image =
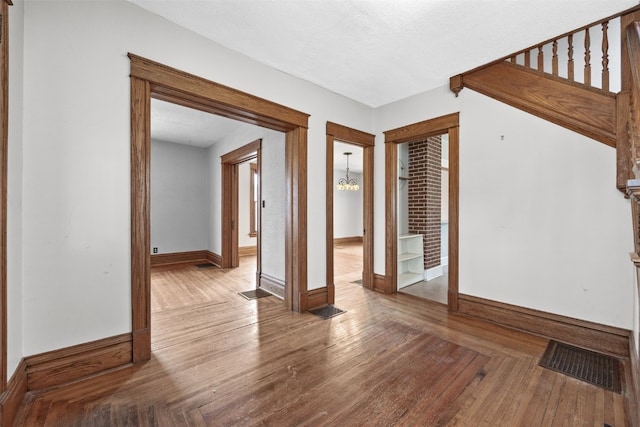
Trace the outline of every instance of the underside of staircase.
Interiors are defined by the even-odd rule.
[[[640,282],[640,5],[633,8],[546,41],[490,63],[450,78],[450,88],[457,96],[463,88],[467,88],[576,132],[615,149],[617,157],[616,186],[631,201],[634,250],[631,254],[631,260],[636,268],[637,296]],[[629,356],[631,372],[627,377],[628,381],[625,399],[629,425],[640,425],[640,362],[635,348],[640,339],[630,332]],[[609,91],[609,23],[619,19],[620,36],[620,62],[614,68],[621,73],[620,90],[616,92]],[[591,57],[593,53],[599,69],[592,72]],[[591,45],[591,38],[597,39],[596,48]],[[599,82],[592,84],[594,74]],[[636,301],[634,306],[640,306],[640,301]],[[573,68],[581,69],[578,74]]]

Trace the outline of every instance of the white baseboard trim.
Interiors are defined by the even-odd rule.
[[[449,257],[447,256],[445,257],[441,257],[441,266],[448,266],[448,259]]]
[[[444,274],[443,265],[438,265],[440,266],[433,267],[424,271],[424,280],[429,281],[441,276]]]

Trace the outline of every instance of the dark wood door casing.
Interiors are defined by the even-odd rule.
[[[286,133],[285,151],[286,155],[285,168],[287,202],[285,232],[285,284],[287,291],[286,306],[296,311],[305,310],[301,303],[302,297],[307,292],[307,240],[306,225],[307,193],[306,168],[308,115],[284,106],[167,66],[130,53],[131,111],[131,288],[132,311],[133,363],[149,360],[151,356],[150,291],[150,105],[152,97]]]
[[[244,162],[260,158],[259,151],[260,153],[262,140],[258,139],[221,156],[222,176],[221,188],[222,190],[222,228],[221,232],[222,252],[222,268],[229,268],[237,267],[239,265],[238,244],[238,190],[239,186],[238,181],[238,165]]]
[[[373,241],[374,237],[373,222],[374,215],[373,200],[374,191],[373,187],[374,165],[373,153],[375,142],[375,135],[364,132],[331,122],[326,122],[326,136],[327,140],[326,149],[326,271],[328,294],[328,303],[333,304],[335,297],[334,275],[333,232],[333,172],[334,162],[333,157],[334,141],[338,140],[363,148],[363,181],[362,185],[363,197],[363,286],[369,289],[374,289],[373,268]]]
[[[443,116],[384,132],[385,140],[385,279],[382,287],[376,290],[387,293],[397,293],[397,187],[398,183],[397,176],[397,144],[425,139],[432,136],[448,134],[449,138],[449,261],[448,294],[448,310],[453,311],[458,311],[458,273],[459,183],[459,112]]]

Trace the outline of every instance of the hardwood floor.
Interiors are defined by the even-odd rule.
[[[15,426],[227,426],[264,425],[283,426],[314,425],[421,426],[445,425],[458,426],[625,426],[622,396],[537,366],[547,343],[544,339],[448,313],[445,306],[402,294],[389,296],[366,290],[346,276],[336,282],[336,305],[347,312],[325,321],[309,313],[295,313],[285,310],[284,303],[274,296],[248,301],[236,293],[253,288],[254,264],[241,261],[241,267],[231,270],[201,269],[191,266],[152,269],[152,359],[143,365],[123,368],[99,377],[38,394],[29,394],[16,418]]]

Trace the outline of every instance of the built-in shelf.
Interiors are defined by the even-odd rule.
[[[405,287],[423,280],[424,271],[423,238],[423,234],[403,234],[398,237],[398,263],[397,267],[398,281],[398,289]]]

